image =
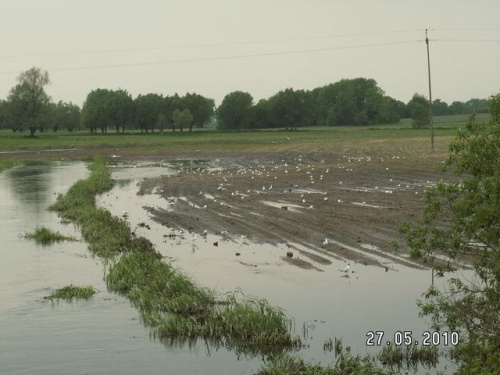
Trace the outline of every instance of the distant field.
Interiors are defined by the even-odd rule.
[[[348,152],[352,154],[362,154],[381,155],[389,153],[411,155],[425,163],[429,157],[430,143],[430,132],[429,128],[413,129],[409,120],[404,120],[400,123],[375,126],[317,127],[299,128],[297,132],[279,129],[233,132],[220,132],[213,128],[196,129],[191,133],[187,132],[183,133],[167,131],[163,134],[144,134],[133,132],[118,135],[112,131],[107,134],[91,134],[86,131],[72,132],[62,131],[55,133],[51,131],[37,132],[35,138],[29,138],[26,133],[14,133],[9,130],[0,130],[0,158],[17,158],[21,159],[44,158],[69,158],[76,159],[100,154],[109,156],[114,154],[133,157],[180,155],[188,157],[196,153],[233,152],[317,152],[325,154],[341,152]],[[467,116],[445,116],[436,118],[435,134],[435,151],[431,156],[441,158],[447,155],[449,144],[456,134],[458,127],[463,126],[467,120]],[[59,150],[76,149],[75,151],[55,152],[39,152],[43,150]],[[479,116],[478,121],[486,120],[488,116]]]
[[[446,115],[442,116],[435,116],[433,120],[435,125],[439,127],[446,126],[452,127],[466,123],[469,119],[470,115]],[[476,115],[476,121],[488,121],[492,117],[488,114],[481,113]],[[401,125],[411,126],[412,121],[409,117],[401,120]]]
[[[182,135],[178,132],[174,133],[169,131],[162,134],[151,134],[129,133],[118,135],[112,132],[105,134],[91,134],[86,131],[72,132],[61,131],[56,133],[49,131],[37,132],[35,138],[29,138],[26,133],[14,133],[9,130],[0,130],[0,151],[35,150],[70,148],[138,147],[154,148],[156,146],[165,146],[177,148],[202,146],[206,148],[218,147],[231,148],[241,145],[255,145],[259,146],[285,142],[290,140],[302,142],[334,142],[358,139],[390,139],[424,137],[429,135],[429,129],[414,129],[408,124],[402,123],[398,124],[375,126],[314,127],[301,128],[296,132],[280,129],[236,132],[220,132],[210,129],[196,129],[192,133],[186,132]],[[435,133],[437,137],[454,135],[456,131],[455,127],[451,126],[446,129],[436,129]]]

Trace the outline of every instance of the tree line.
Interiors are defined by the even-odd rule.
[[[44,90],[50,83],[48,73],[34,67],[18,76],[16,85],[10,90],[7,100],[0,100],[0,128],[11,129],[15,132],[29,130],[32,136],[36,131],[88,129],[92,133],[107,133],[111,131],[122,134],[127,129],[134,129],[146,133],[162,132],[166,129],[182,132],[214,122],[220,130],[236,130],[278,128],[295,129],[299,127],[316,126],[369,125],[399,122],[403,118],[411,117],[415,126],[425,126],[428,122],[429,105],[426,98],[417,94],[406,104],[385,94],[375,80],[363,78],[347,79],[308,91],[288,88],[256,103],[250,93],[237,90],[226,95],[220,105],[216,109],[214,100],[195,93],[167,96],[155,93],[142,94],[134,98],[125,90],[95,89],[88,94],[82,108],[75,104],[61,101],[54,103]],[[488,112],[487,99],[472,99],[464,103],[455,100],[451,105],[436,98],[432,105],[434,115],[467,114],[472,111]]]

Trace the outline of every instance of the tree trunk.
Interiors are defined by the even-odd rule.
[[[30,137],[34,137],[36,131],[36,127],[32,126],[30,126]]]

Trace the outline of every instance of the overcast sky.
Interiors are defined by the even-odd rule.
[[[227,93],[237,90],[247,91],[258,101],[288,87],[308,90],[347,78],[365,77],[375,79],[388,96],[407,102],[415,92],[428,95],[427,62],[424,29],[429,28],[433,96],[451,103],[454,99],[464,101],[474,97],[485,98],[500,91],[500,0],[201,0],[0,0],[0,98],[6,98],[19,73],[35,65],[48,71],[52,81],[47,90],[54,100],[72,101],[80,106],[90,91],[97,88],[126,89],[134,96],[153,92],[168,95],[195,92],[214,99],[218,105]]]

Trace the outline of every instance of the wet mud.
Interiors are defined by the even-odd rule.
[[[263,243],[280,246],[283,261],[301,268],[319,271],[337,259],[386,268],[386,263],[395,263],[415,268],[427,268],[425,264],[409,259],[403,237],[398,234],[398,227],[402,222],[416,220],[423,206],[422,200],[425,189],[443,178],[453,179],[452,175],[443,175],[437,165],[419,164],[401,155],[386,156],[308,155],[288,152],[284,155],[272,154],[233,156],[201,160],[184,160],[177,164],[178,173],[173,175],[142,178],[138,195],[157,194],[169,203],[166,207],[145,207],[152,219],[173,230],[184,230],[199,236],[210,234],[218,235],[224,241]],[[396,240],[400,246],[396,253],[391,243]]]

